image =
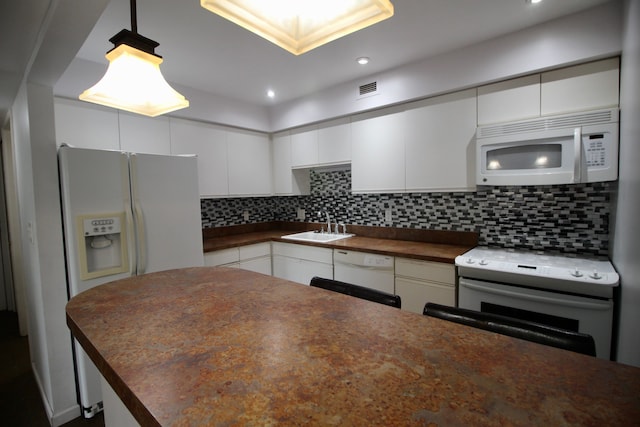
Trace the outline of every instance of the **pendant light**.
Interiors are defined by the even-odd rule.
[[[189,101],[169,85],[164,78],[159,67],[163,60],[161,56],[155,54],[155,49],[160,44],[137,33],[136,0],[130,0],[131,12],[131,31],[124,29],[109,40],[115,47],[105,54],[110,63],[104,77],[92,87],[84,91],[78,98],[82,100],[153,117],[190,106]]]
[[[202,7],[227,19],[264,38],[294,54],[299,55],[334,40],[391,17],[394,13],[393,4],[388,0],[221,0],[201,0]]]

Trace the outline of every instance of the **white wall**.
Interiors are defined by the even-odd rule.
[[[62,247],[62,230],[57,179],[53,94],[51,88],[33,84],[23,84],[11,110],[14,156],[16,165],[17,191],[22,228],[21,235],[23,268],[26,297],[28,305],[28,333],[32,366],[43,400],[47,414],[53,425],[59,425],[80,415],[76,400],[70,334],[65,322],[64,308],[67,301],[66,280]]]
[[[271,112],[271,131],[278,131],[302,125],[416,99],[473,87],[492,82],[574,63],[617,55],[621,50],[620,36],[621,2],[614,1],[586,11],[452,52],[356,81],[334,87],[317,94],[272,107]],[[358,85],[376,80],[379,86],[378,95],[360,99],[356,98]]]
[[[640,367],[640,339],[638,330],[640,326],[640,263],[637,258],[640,253],[640,181],[640,123],[638,119],[640,115],[640,0],[626,0],[624,16],[623,53],[621,68],[620,165],[616,213],[613,219],[614,227],[612,253],[612,260],[621,277],[619,328],[617,352],[617,361]]]
[[[107,4],[108,0],[67,0],[51,2],[33,50],[29,64],[17,95],[10,108],[10,124],[19,221],[20,225],[21,262],[17,269],[22,275],[22,285],[26,294],[29,343],[33,371],[41,393],[44,406],[51,424],[57,426],[81,415],[76,395],[70,332],[66,325],[65,308],[67,297],[55,138],[53,86],[73,58]]]

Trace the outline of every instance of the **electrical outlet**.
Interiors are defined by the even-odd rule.
[[[298,208],[297,211],[297,219],[300,220],[305,220],[306,216],[306,212],[305,209],[302,209]]]
[[[249,221],[249,211],[247,210],[245,210],[243,214],[244,221]]]
[[[392,212],[391,208],[386,208],[385,211],[385,222],[390,223],[392,222]]]

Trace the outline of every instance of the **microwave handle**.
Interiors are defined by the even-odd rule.
[[[582,136],[581,127],[574,128],[574,167],[572,183],[580,183],[582,180],[581,172],[582,154]]]

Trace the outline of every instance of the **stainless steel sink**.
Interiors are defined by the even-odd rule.
[[[334,241],[347,238],[354,236],[354,234],[342,233],[324,233],[312,231],[308,231],[299,233],[281,236],[281,238],[286,239],[301,241],[314,242],[322,243]]]

